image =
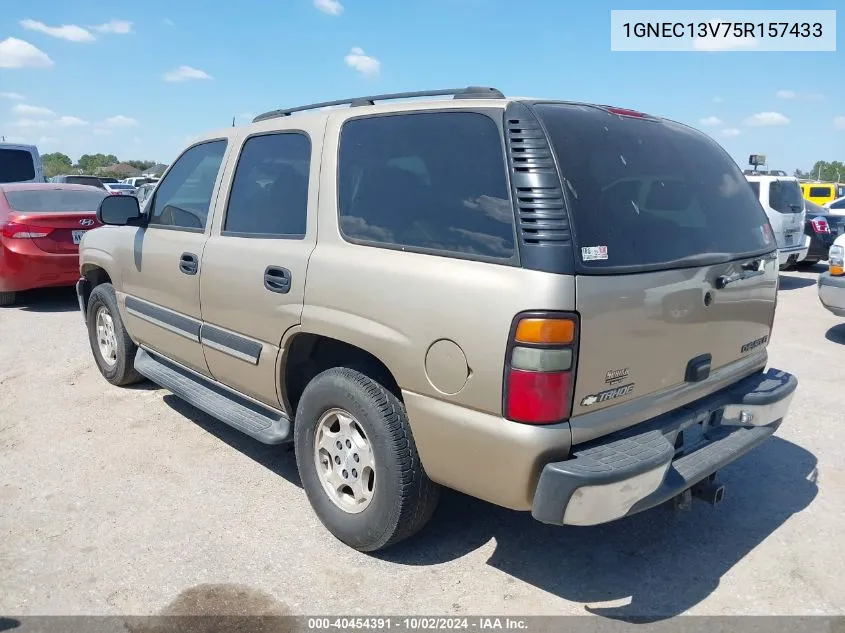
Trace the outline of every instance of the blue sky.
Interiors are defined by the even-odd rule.
[[[151,0],[133,4],[87,0],[4,0],[0,23],[0,133],[8,140],[37,143],[42,152],[63,151],[76,160],[81,153],[113,153],[124,159],[152,159],[169,163],[192,136],[276,107],[364,94],[468,85],[493,85],[507,94],[591,101],[638,109],[688,123],[714,136],[743,167],[750,153],[766,153],[771,168],[808,169],[815,160],[845,160],[845,88],[842,43],[839,52],[610,52],[610,9],[674,9],[676,2],[652,2],[647,6],[602,0],[574,4],[564,0],[532,0],[521,3],[504,0],[248,0],[237,1]],[[834,9],[837,2],[812,0],[788,4],[782,0],[744,1],[742,9]],[[845,11],[836,16],[840,33]]]

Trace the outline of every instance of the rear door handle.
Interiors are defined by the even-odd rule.
[[[186,252],[181,255],[179,265],[180,271],[189,275],[195,275],[198,271],[198,258],[196,254]]]
[[[264,285],[266,289],[272,292],[280,293],[284,294],[290,291],[292,278],[291,271],[285,268],[274,266],[269,266],[265,269],[264,276]]]

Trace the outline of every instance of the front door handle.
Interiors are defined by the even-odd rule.
[[[181,255],[179,265],[180,272],[190,275],[195,275],[198,271],[198,258],[196,254],[186,252]]]
[[[281,267],[273,266],[269,266],[265,269],[264,276],[264,285],[266,289],[272,292],[280,293],[284,294],[289,292],[291,287],[291,282],[292,276],[290,270]]]

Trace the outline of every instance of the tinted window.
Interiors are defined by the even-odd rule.
[[[30,152],[24,150],[10,149],[0,149],[0,183],[6,183],[27,181],[32,180],[35,176],[35,168],[33,156]]]
[[[831,187],[821,187],[814,186],[809,188],[809,197],[830,197],[832,194]]]
[[[9,205],[13,210],[21,212],[96,212],[100,203],[106,195],[106,192],[99,190],[61,190],[55,189],[45,190],[28,190],[6,191],[5,196]]]
[[[491,118],[478,113],[439,112],[388,116],[351,120],[344,125],[341,133],[339,157],[339,190],[340,228],[345,237],[357,240],[506,259],[514,255],[513,212],[509,197],[500,131]]]
[[[94,186],[99,188],[104,189],[102,181],[99,179],[94,177],[76,176],[64,176],[58,181],[70,184],[78,184]]]
[[[150,224],[187,228],[204,229],[205,227],[214,187],[226,148],[226,141],[220,140],[200,144],[189,149],[179,158],[167,176],[158,186],[150,210]]]
[[[551,104],[535,106],[547,128],[562,173],[579,254],[585,267],[606,269],[621,266],[654,268],[679,266],[678,260],[711,254],[741,255],[766,252],[774,246],[768,221],[757,198],[737,165],[718,144],[701,133],[676,123],[613,115],[599,108]]]
[[[285,133],[252,137],[245,143],[237,165],[228,205],[224,231],[245,234],[304,236],[306,228],[308,185],[310,169],[310,140],[305,135],[296,133]]]
[[[833,202],[830,204],[829,208],[834,209],[845,209],[845,199],[840,199]]]
[[[773,209],[781,213],[801,213],[804,209],[804,199],[799,185],[796,181],[786,180],[779,180],[769,183],[769,206]]]
[[[756,181],[750,181],[749,184],[751,188],[754,193],[755,199],[756,197],[759,201],[760,191],[760,183]]]

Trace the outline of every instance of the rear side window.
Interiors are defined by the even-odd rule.
[[[809,197],[831,197],[831,187],[810,187],[809,192]]]
[[[310,138],[300,133],[279,133],[252,137],[247,140],[241,153],[235,173],[223,230],[229,234],[296,237],[304,237],[306,229],[308,190],[311,148]]]
[[[729,255],[738,257],[766,252],[774,247],[767,219],[755,193],[736,164],[716,142],[691,128],[670,122],[620,116],[589,106],[543,104],[535,107],[547,130],[562,174],[580,260],[586,269],[624,269],[628,271],[670,268]]]
[[[339,203],[341,232],[347,240],[474,257],[507,259],[515,256],[513,212],[509,196],[501,134],[495,122],[486,115],[470,112],[432,112],[365,118],[348,121],[342,128],[339,155]]]
[[[5,196],[8,203],[12,210],[29,213],[40,212],[96,212],[100,203],[106,195],[106,192],[93,189],[89,191],[79,190],[59,190],[55,189],[45,190],[28,190],[6,191]]]
[[[22,182],[31,180],[35,178],[35,167],[33,155],[28,151],[16,149],[0,149],[0,183]]]
[[[804,209],[804,199],[799,185],[796,181],[786,180],[777,180],[769,183],[769,206],[773,209],[781,213],[801,213]]]
[[[150,210],[150,224],[169,227],[201,230],[205,228],[215,184],[226,149],[226,140],[218,140],[202,143],[192,147],[180,156],[167,175],[158,185]]]

